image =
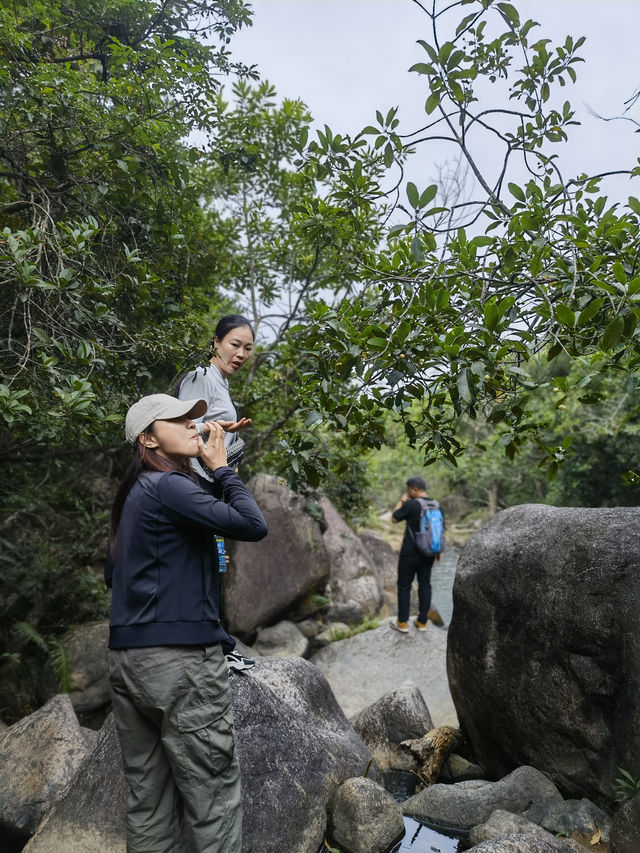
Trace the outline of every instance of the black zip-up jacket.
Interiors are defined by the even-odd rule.
[[[125,501],[118,533],[115,556],[108,555],[105,567],[105,582],[113,589],[109,647],[113,649],[162,645],[201,645],[219,642],[227,637],[219,621],[218,559],[215,534],[239,540],[258,541],[267,534],[267,526],[255,501],[237,474],[229,467],[218,467],[214,478],[224,486],[225,502],[204,491],[188,474],[176,471],[144,473],[135,483]]]

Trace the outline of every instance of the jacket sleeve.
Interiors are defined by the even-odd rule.
[[[402,521],[407,519],[411,513],[412,507],[408,505],[412,504],[412,499],[404,502],[402,506],[393,512],[392,517],[397,521]]]
[[[193,527],[202,527],[233,539],[248,541],[257,541],[265,537],[268,531],[266,523],[254,499],[238,475],[227,466],[216,469],[213,477],[223,485],[227,502],[217,499],[204,490],[186,474],[179,472],[169,472],[161,477],[158,483],[158,493],[163,509],[168,516],[178,523]]]

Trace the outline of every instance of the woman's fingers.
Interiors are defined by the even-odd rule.
[[[213,423],[218,424],[225,432],[234,433],[251,425],[253,421],[249,418],[242,417],[239,421],[223,420],[205,422],[204,426],[208,426]]]

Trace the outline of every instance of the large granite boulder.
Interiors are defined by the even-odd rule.
[[[364,773],[372,757],[341,711],[326,681],[312,664],[299,658],[260,658],[249,675],[233,681],[233,708],[243,788],[243,853],[309,853],[318,849],[322,843],[326,826],[326,804],[337,787],[347,779]],[[370,770],[369,776],[377,777],[377,770]]]
[[[612,853],[637,853],[640,849],[640,796],[636,796],[624,803],[614,815],[610,836]]]
[[[330,561],[315,514],[309,511],[304,497],[292,491],[278,477],[260,474],[249,485],[268,525],[269,534],[258,543],[227,541],[230,558],[229,570],[224,577],[224,612],[230,633],[248,635],[276,621],[286,610],[312,590],[324,587],[329,577]]]
[[[386,624],[346,639],[331,643],[313,656],[312,663],[318,667],[327,679],[343,711],[351,718],[378,700],[385,694],[404,686],[417,687],[423,696],[435,725],[457,725],[457,719],[448,686],[446,670],[446,631],[428,623],[426,631],[401,634],[393,630]]]
[[[332,596],[335,602],[355,601],[362,607],[362,616],[371,616],[377,613],[383,601],[382,587],[375,574],[371,557],[359,538],[347,525],[331,502],[327,497],[322,497],[320,503],[327,527],[323,533],[323,540],[331,562],[331,576]]]
[[[567,797],[588,797],[606,809],[612,803],[618,766],[640,777],[640,512],[638,508],[606,509],[577,509],[525,504],[502,512],[470,539],[459,561],[454,587],[454,613],[449,632],[448,665],[450,685],[461,726],[479,762],[493,778],[502,776],[515,766],[529,763],[548,773]]]
[[[69,696],[76,713],[81,720],[88,718],[97,711],[104,709],[110,704],[109,659],[108,650],[109,624],[108,620],[82,624],[66,632],[61,639],[61,643],[66,653],[71,670],[71,689]]]
[[[0,732],[0,838],[4,832],[26,840],[35,831],[45,811],[75,775],[88,750],[88,743],[67,695],[61,694],[54,697],[40,709]]]
[[[103,853],[125,853],[125,788],[121,754],[113,717],[109,715],[100,731],[97,741],[93,749],[85,758],[64,794],[47,813],[36,833],[24,849],[24,853],[85,853],[92,851]]]

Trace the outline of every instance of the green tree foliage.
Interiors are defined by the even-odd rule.
[[[358,463],[344,439],[336,441],[320,429],[315,442],[307,432],[319,418],[314,412],[301,412],[299,371],[313,368],[313,356],[298,346],[297,332],[311,323],[311,308],[315,301],[330,305],[353,296],[358,268],[370,246],[381,240],[383,207],[369,204],[345,208],[330,170],[319,168],[300,170],[300,151],[309,137],[311,117],[303,103],[286,99],[277,105],[275,89],[266,81],[254,86],[240,80],[228,92],[218,94],[211,107],[216,131],[215,145],[197,167],[198,188],[206,210],[202,242],[212,280],[227,293],[236,309],[240,308],[252,321],[260,345],[251,366],[234,379],[232,391],[243,412],[254,420],[245,465],[263,467],[288,475],[292,483],[307,481],[318,486],[322,470],[326,484],[339,470],[342,477],[357,478]],[[383,173],[381,157],[374,152],[366,154],[361,177],[364,194]],[[319,133],[338,152],[354,143],[326,132]],[[353,149],[360,153],[366,146],[362,139]],[[216,316],[210,312],[209,338]],[[209,297],[205,286],[200,290],[204,301]],[[339,374],[332,379],[339,386]]]
[[[0,390],[3,453],[12,455],[37,442],[98,439],[134,390],[142,390],[151,366],[171,362],[188,337],[189,280],[194,272],[190,264],[200,217],[198,199],[190,180],[190,169],[200,153],[182,141],[191,130],[212,127],[212,109],[221,73],[249,71],[232,64],[226,43],[234,30],[250,21],[246,5],[236,0],[212,3],[167,2],[53,3],[15,2],[0,10],[0,190],[0,261],[3,379]]]
[[[544,425],[529,402],[538,382],[530,366],[541,352],[551,361],[561,354],[593,362],[595,372],[635,371],[640,350],[640,280],[638,260],[640,201],[632,195],[625,205],[609,201],[602,191],[606,176],[564,175],[554,152],[576,122],[570,102],[558,100],[556,90],[574,81],[582,39],[569,37],[558,47],[539,34],[537,23],[521,20],[516,4],[486,0],[464,0],[423,7],[431,35],[420,42],[425,58],[410,69],[425,82],[425,126],[403,134],[394,111],[377,115],[378,125],[365,128],[355,142],[367,139],[383,153],[393,185],[378,183],[378,191],[395,203],[385,244],[373,247],[358,269],[359,297],[331,307],[318,300],[311,325],[300,335],[300,347],[313,353],[313,368],[301,374],[310,407],[363,446],[379,446],[384,440],[384,411],[393,411],[403,422],[408,440],[423,447],[429,462],[442,457],[455,464],[461,453],[460,418],[481,418],[500,429],[500,442],[511,459],[527,439],[535,436],[553,473],[564,454],[562,443],[552,447],[541,441]],[[444,137],[473,177],[468,198],[445,206],[441,186],[404,183],[401,156]],[[331,172],[342,204],[352,210],[373,203],[377,192],[370,186],[365,200],[354,188],[365,169],[364,148],[345,147],[337,157],[328,135],[307,146],[307,169]],[[637,179],[640,173],[637,163],[614,171]],[[578,399],[585,407],[597,399],[585,388]],[[334,384],[335,376],[351,380],[347,387]],[[488,165],[482,153],[493,151]]]
[[[2,376],[0,380],[0,456],[3,466],[0,575],[0,683],[19,687],[0,694],[0,708],[13,719],[46,697],[41,682],[43,655],[64,675],[57,637],[70,623],[105,616],[105,593],[98,572],[106,549],[107,514],[112,494],[107,473],[119,470],[123,412],[137,395],[164,387],[186,349],[195,345],[202,292],[219,299],[200,247],[204,220],[193,172],[203,152],[186,140],[191,131],[214,133],[216,98],[222,78],[255,73],[232,62],[227,44],[234,31],[250,21],[248,6],[239,0],[212,2],[117,0],[105,4],[18,1],[0,6],[0,336],[2,340]]]

